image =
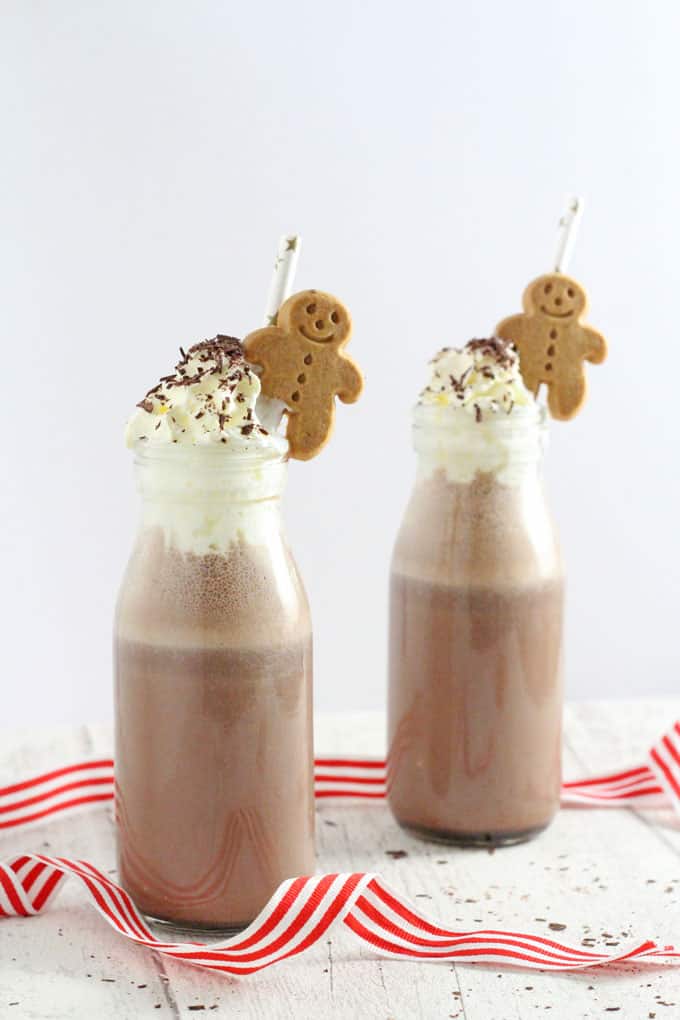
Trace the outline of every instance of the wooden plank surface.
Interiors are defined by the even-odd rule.
[[[521,1020],[542,1015],[573,1020],[612,1016],[618,1020],[680,1017],[680,969],[640,967],[566,975],[377,959],[341,929],[304,957],[245,980],[209,975],[129,945],[108,928],[75,885],[66,885],[54,907],[37,918],[0,921],[0,1017],[27,1019],[113,1017],[118,1018],[224,1016],[265,1020],[356,1018],[360,1020]],[[321,802],[317,812],[318,870],[377,870],[428,912],[453,925],[508,927],[545,934],[551,924],[566,925],[560,934],[571,943],[592,939],[597,947],[654,937],[663,942],[680,941],[680,824],[666,812],[640,814],[624,810],[563,810],[550,830],[533,843],[497,851],[463,851],[417,841],[397,828],[385,806]],[[640,703],[583,703],[567,707],[564,774],[569,778],[636,761],[671,720],[680,716],[680,701]],[[31,850],[87,858],[112,874],[114,863],[111,809],[98,809],[0,838],[0,856]],[[78,730],[4,733],[0,749],[0,784],[112,748],[108,728],[83,727]],[[377,716],[336,716],[317,719],[317,747],[320,752],[384,753],[382,720]],[[394,860],[393,850],[405,851],[407,855]]]

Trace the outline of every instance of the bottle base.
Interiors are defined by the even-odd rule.
[[[204,923],[184,921],[176,921],[166,918],[162,918],[143,912],[142,916],[149,925],[161,928],[164,934],[175,936],[177,940],[182,940],[185,936],[187,941],[193,941],[197,935],[216,939],[227,938],[244,931],[253,921],[247,921],[242,923],[209,925]]]
[[[401,828],[420,839],[425,841],[465,848],[490,848],[494,849],[524,843],[536,837],[546,829],[550,823],[548,822],[535,827],[509,832],[482,831],[478,832],[462,832],[450,830],[433,829],[396,819]]]

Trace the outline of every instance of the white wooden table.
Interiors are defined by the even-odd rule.
[[[424,964],[376,959],[341,929],[305,956],[243,980],[213,975],[161,958],[118,937],[86,901],[77,883],[68,883],[53,906],[37,918],[0,920],[0,1018],[63,1018],[209,1017],[381,1020],[526,1020],[544,1015],[565,1020],[608,1017],[635,1020],[680,1018],[680,968],[634,967],[565,975],[434,963]],[[463,851],[417,841],[398,829],[385,806],[322,802],[318,809],[318,868],[325,871],[376,870],[433,915],[466,929],[480,925],[549,933],[551,924],[565,926],[558,937],[577,945],[589,938],[597,948],[652,937],[663,943],[680,942],[680,825],[666,812],[641,814],[626,810],[563,810],[549,831],[532,843],[496,851]],[[567,707],[564,776],[575,777],[637,762],[659,733],[680,714],[678,702],[584,703]],[[113,828],[110,809],[103,808],[11,835],[0,834],[0,859],[25,850],[85,858],[114,874]],[[0,785],[93,754],[111,752],[111,736],[107,728],[84,726],[75,731],[4,733],[0,749]],[[317,719],[318,751],[382,754],[385,746],[380,716],[336,716]]]

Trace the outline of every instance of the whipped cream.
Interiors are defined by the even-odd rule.
[[[541,455],[545,443],[544,412],[524,384],[520,371],[519,356],[511,341],[495,338],[470,340],[463,348],[442,348],[430,362],[430,377],[418,400],[414,413],[415,446],[420,455],[419,476],[427,478],[437,471],[444,471],[450,482],[469,483],[479,474],[493,474],[501,484],[518,484]]]
[[[519,355],[510,341],[494,338],[470,340],[463,348],[443,348],[430,361],[430,378],[419,398],[419,404],[459,408],[480,422],[490,415],[501,413],[512,414],[515,408],[532,406],[534,399],[525,386],[519,369]]]
[[[287,451],[287,442],[283,436],[264,428],[256,412],[256,405],[261,389],[259,378],[245,358],[241,343],[234,338],[220,335],[193,345],[187,352],[180,348],[181,359],[176,366],[174,374],[162,377],[138,404],[126,427],[126,442],[128,447],[176,444],[201,447],[225,444],[234,451],[249,452],[267,451],[282,454]]]
[[[280,529],[278,498],[282,494],[286,477],[286,461],[277,456],[260,456],[253,458],[227,446],[152,446],[140,443],[136,447],[136,474],[138,486],[143,496],[142,523],[144,529],[157,529],[162,533],[165,545],[169,548],[198,555],[228,555],[233,544],[267,545]]]

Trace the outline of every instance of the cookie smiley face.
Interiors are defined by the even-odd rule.
[[[351,323],[349,315],[345,307],[330,295],[320,291],[308,290],[294,296],[283,304],[278,316],[277,323],[287,332],[300,335],[312,343],[339,348],[347,342],[351,333]]]
[[[573,280],[560,274],[547,274],[532,282],[525,295],[525,308],[527,312],[542,315],[555,324],[566,324],[572,321],[577,321],[586,309],[586,295],[580,285]]]

